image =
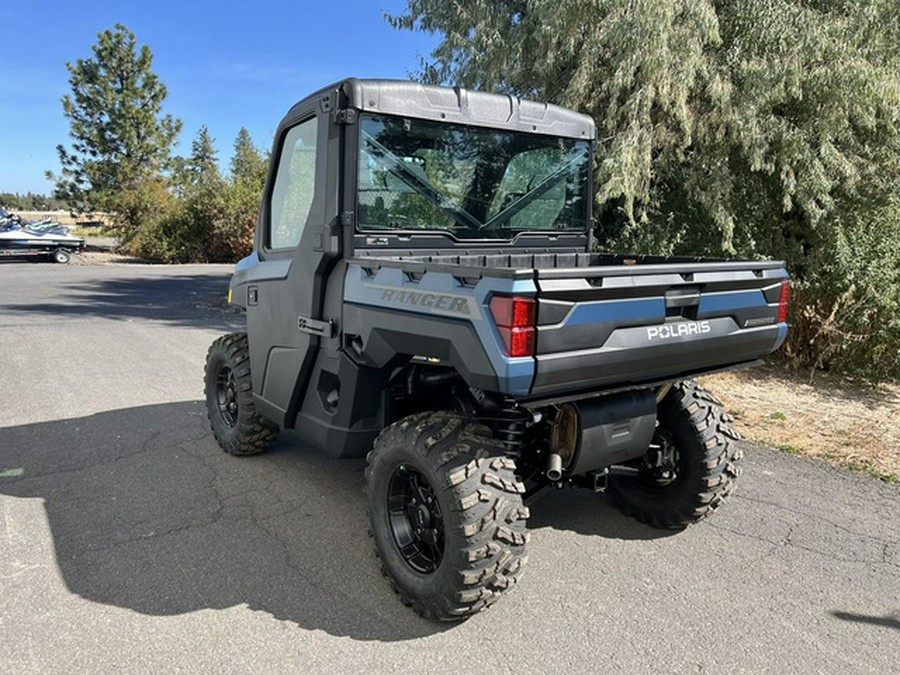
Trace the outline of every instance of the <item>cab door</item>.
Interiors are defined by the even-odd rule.
[[[286,427],[292,427],[319,345],[319,338],[330,330],[330,324],[320,317],[327,271],[339,251],[323,248],[323,243],[338,240],[327,233],[336,213],[336,172],[328,161],[329,147],[335,150],[334,126],[320,100],[313,100],[308,107],[297,106],[279,128],[256,234],[257,259],[246,287],[247,325],[250,349],[253,394],[257,409],[267,417]]]

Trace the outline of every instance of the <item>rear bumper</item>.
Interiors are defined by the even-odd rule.
[[[740,329],[731,318],[709,320],[709,333],[666,337],[649,337],[645,327],[615,330],[600,348],[540,355],[536,357],[536,371],[530,397],[544,397],[580,390],[594,390],[665,379],[679,379],[732,364],[754,360],[779,348],[787,334],[787,324],[783,323],[760,327]]]

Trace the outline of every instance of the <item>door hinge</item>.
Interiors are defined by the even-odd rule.
[[[298,329],[301,331],[310,335],[329,338],[334,337],[334,320],[329,318],[326,322],[302,316],[298,316]]]
[[[354,109],[348,109],[337,110],[335,117],[337,123],[344,125],[352,125],[356,123],[357,117],[357,111]]]

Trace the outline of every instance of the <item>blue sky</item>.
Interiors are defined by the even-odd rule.
[[[216,141],[222,163],[226,166],[238,128],[246,126],[259,147],[268,149],[277,123],[292,103],[315,89],[346,76],[404,78],[418,67],[417,54],[428,55],[438,40],[430,35],[393,29],[383,18],[383,12],[400,13],[406,6],[405,0],[343,0],[339,2],[252,2],[144,0],[53,2],[0,2],[0,24],[4,29],[4,47],[0,52],[0,192],[50,192],[53,186],[43,176],[46,169],[57,170],[56,144],[69,144],[67,120],[63,117],[60,98],[70,90],[65,62],[89,57],[98,32],[120,22],[133,31],[139,43],[149,45],[154,54],[154,69],[169,89],[164,109],[185,122],[175,153],[187,154],[199,127],[205,123]]]

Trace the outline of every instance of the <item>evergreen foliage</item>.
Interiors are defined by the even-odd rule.
[[[248,254],[252,249],[254,231],[265,178],[266,163],[243,128],[235,139],[234,152],[230,162],[231,175],[226,178],[219,171],[215,141],[203,125],[192,143],[190,156],[174,158],[178,167],[173,176],[173,190],[176,195],[161,217],[143,227],[128,249],[136,255],[172,262],[234,262]]]
[[[24,194],[4,192],[0,194],[0,207],[10,210],[38,211],[59,210],[65,209],[67,205],[63,200],[58,199],[52,195],[37,194],[30,191]]]
[[[166,87],[152,70],[152,52],[146,44],[138,47],[134,34],[121,24],[116,24],[114,29],[101,31],[93,48],[93,57],[67,64],[72,92],[62,98],[64,114],[70,121],[71,150],[60,144],[57,149],[62,169],[58,176],[48,172],[48,178],[56,182],[55,195],[67,201],[73,210],[87,212],[99,210],[118,214],[121,223],[133,232],[165,204],[159,202],[162,171],[167,168],[172,146],[181,127],[181,121],[161,111],[167,94]]]
[[[418,75],[422,80],[506,92],[576,108],[592,115],[598,124],[597,187],[597,233],[601,247],[625,251],[732,255],[786,258],[797,284],[788,352],[803,363],[845,370],[874,378],[900,377],[900,323],[895,319],[900,286],[895,242],[900,238],[900,213],[896,205],[900,176],[900,5],[891,0],[558,0],[409,0],[406,13],[388,18],[396,27],[438,33],[442,40]]]
[[[218,166],[218,153],[214,145],[215,141],[210,135],[207,127],[203,125],[199,130],[197,136],[192,143],[192,152],[185,165],[186,179],[189,185],[208,187],[206,186],[218,187],[222,179]]]
[[[267,169],[267,161],[254,145],[247,129],[242,126],[234,142],[234,152],[230,164],[230,169],[233,180],[238,181],[247,181],[251,183],[260,185],[264,182]]]

